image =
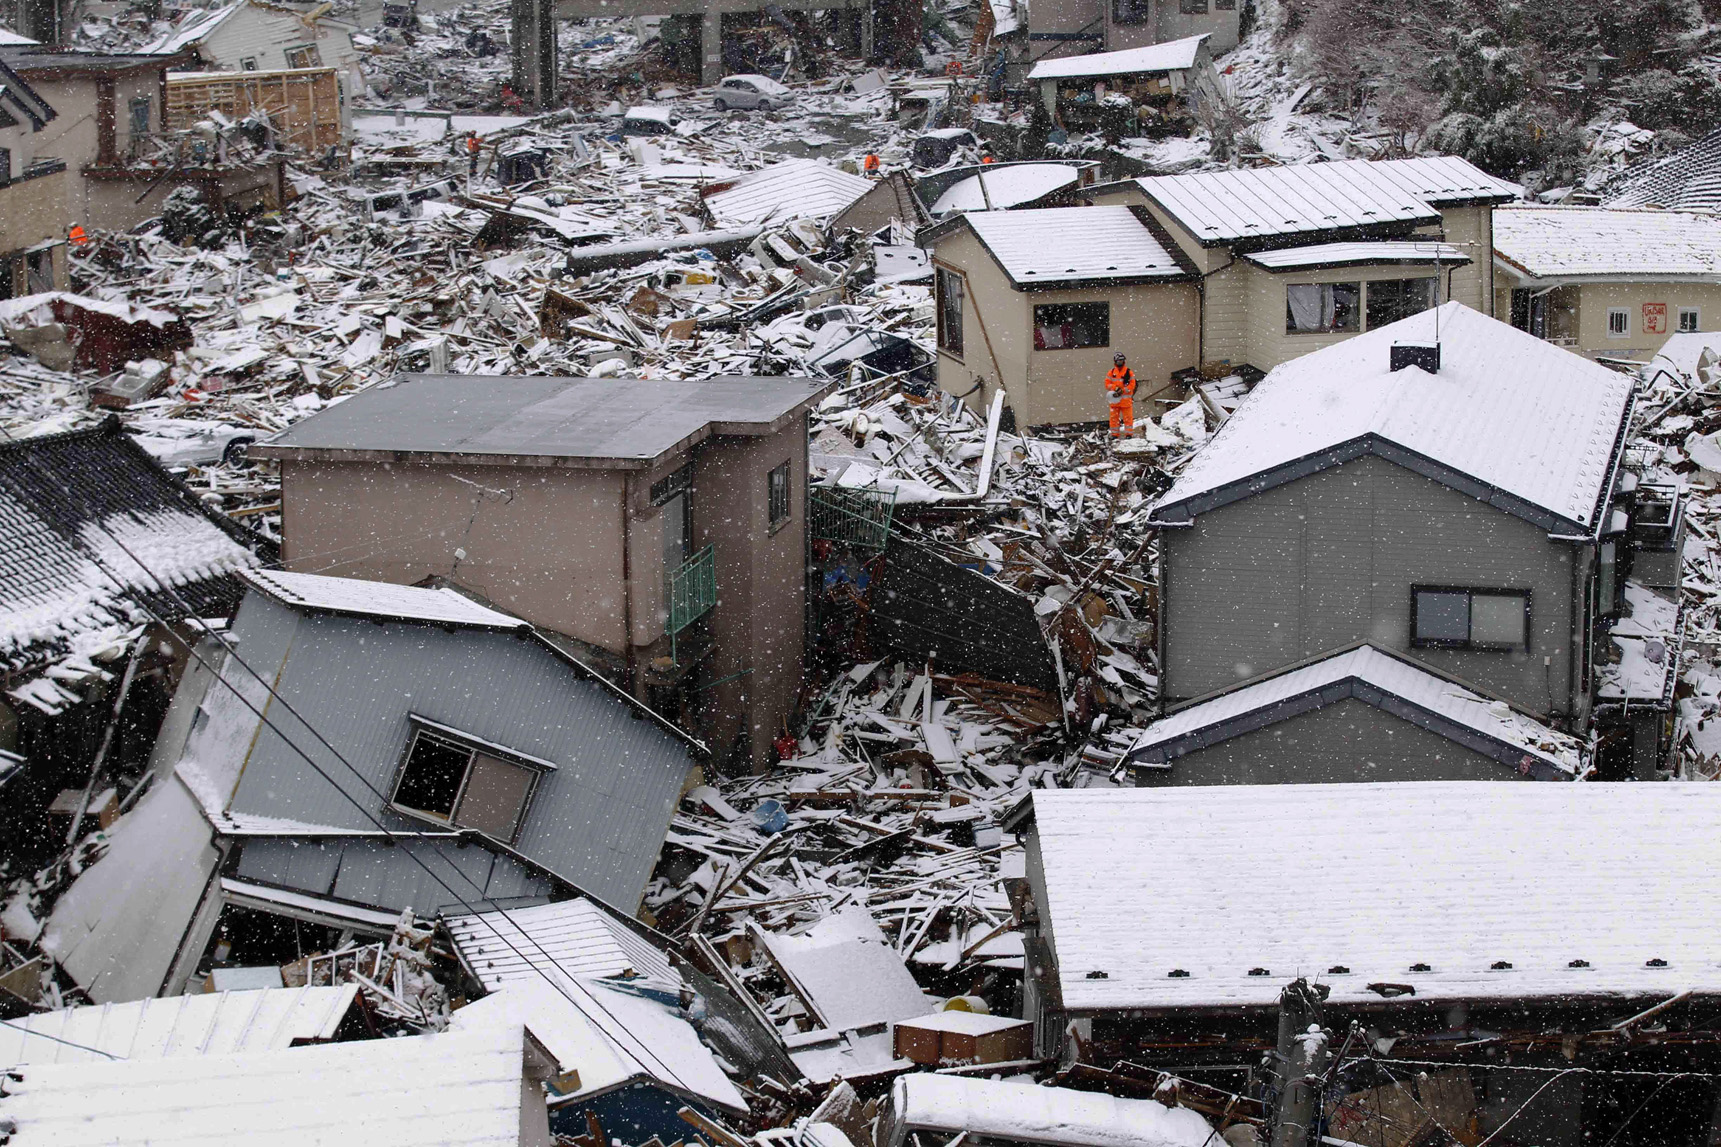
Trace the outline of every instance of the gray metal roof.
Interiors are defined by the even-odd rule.
[[[264,458],[444,456],[453,459],[492,461],[507,458],[548,458],[625,468],[647,468],[656,458],[714,435],[764,435],[774,432],[836,384],[828,380],[791,377],[723,377],[700,381],[503,376],[403,375],[357,394],[299,423],[251,450]]]

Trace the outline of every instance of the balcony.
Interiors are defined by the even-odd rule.
[[[714,563],[714,546],[709,544],[667,575],[665,596],[667,607],[666,629],[673,641],[676,636],[712,609],[717,597]]]

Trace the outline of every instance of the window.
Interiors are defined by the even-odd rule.
[[[26,294],[34,294],[55,290],[55,282],[52,247],[45,247],[40,249],[25,251]]]
[[[1213,6],[1215,11],[1236,11],[1236,0],[1214,0]]]
[[[10,149],[0,146],[0,187],[6,186],[11,182],[12,174],[12,158]]]
[[[510,844],[518,835],[523,816],[543,770],[549,763],[506,758],[490,747],[480,747],[417,720],[396,784],[392,803],[402,811],[457,827],[473,829]]]
[[[254,57],[248,57],[241,60],[241,69],[247,71],[253,71],[258,70],[258,60]]]
[[[1600,617],[1611,617],[1617,613],[1618,581],[1617,543],[1610,541],[1601,544],[1598,554],[1597,587],[1597,612]]]
[[[684,564],[692,550],[691,531],[690,495],[692,490],[691,467],[684,467],[653,484],[650,491],[652,504],[660,507],[663,533],[663,551],[666,570],[673,572]]]
[[[1437,301],[1437,279],[1432,277],[1370,282],[1366,285],[1366,325],[1370,330],[1411,316],[1433,307]]]
[[[941,268],[936,271],[937,311],[937,344],[940,349],[957,358],[961,358],[963,351],[963,316],[964,282],[959,274]]]
[[[1119,25],[1137,25],[1149,22],[1152,18],[1152,0],[1113,0],[1112,11],[1113,23]]]
[[[1433,586],[1412,587],[1412,646],[1493,651],[1527,651],[1530,595],[1526,590],[1490,590]]]
[[[284,50],[287,67],[292,69],[321,67],[320,53],[317,45],[305,45]]]
[[[1033,312],[1035,350],[1072,349],[1109,346],[1109,302],[1037,305]]]
[[[1607,336],[1613,338],[1629,336],[1630,320],[1629,311],[1625,308],[1607,308]]]
[[[1316,333],[1353,332],[1358,329],[1358,307],[1361,291],[1357,281],[1321,284],[1292,284],[1287,287],[1287,308],[1286,333]]]
[[[791,495],[789,462],[784,462],[770,471],[768,475],[768,500],[769,524],[773,530],[788,521],[791,513]]]
[[[132,97],[129,103],[129,131],[131,135],[136,136],[146,135],[150,129],[151,100],[148,96]]]
[[[1208,10],[1208,0],[1179,0],[1179,11],[1183,14],[1206,14]]]
[[[1701,330],[1700,313],[1699,308],[1691,307],[1680,307],[1678,313],[1678,323],[1677,330],[1681,333],[1695,333]]]

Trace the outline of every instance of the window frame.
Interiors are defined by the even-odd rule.
[[[793,520],[793,488],[789,461],[785,460],[767,473],[767,510],[769,532],[774,533]],[[779,492],[775,487],[781,475],[781,512],[779,515]]]
[[[457,832],[476,832],[511,846],[519,839],[545,776],[557,770],[555,763],[510,749],[433,720],[408,713],[409,734],[401,751],[387,800],[389,809],[404,816]],[[475,827],[460,824],[458,818],[467,796],[475,762],[480,755],[523,769],[529,778],[511,834],[504,838]],[[426,736],[447,746],[467,751],[467,760],[447,820],[431,811],[413,808],[399,802],[399,793],[415,748],[421,738]]]
[[[1306,336],[1362,333],[1363,328],[1365,301],[1363,279],[1329,281],[1285,283],[1285,335],[1290,336]],[[1347,327],[1338,326],[1311,330],[1300,329],[1294,326],[1289,292],[1294,288],[1308,286],[1327,288],[1352,287],[1355,291],[1351,325]]]
[[[935,270],[934,296],[937,351],[958,360],[963,361],[964,347],[964,314],[966,299],[966,286],[965,277],[962,273],[939,265]],[[954,337],[952,341],[946,300],[946,284],[954,284],[955,302],[955,321]]]
[[[1179,0],[1179,15],[1207,15],[1209,11],[1209,0]]]
[[[1416,583],[1411,586],[1409,636],[1411,648],[1431,648],[1478,652],[1530,653],[1532,636],[1531,589],[1518,587],[1466,586]],[[1521,598],[1523,603],[1523,643],[1477,642],[1470,635],[1462,640],[1442,638],[1423,638],[1418,636],[1420,594],[1464,595],[1466,599],[1466,634],[1473,633],[1473,601],[1476,596]]]
[[[1701,333],[1701,308],[1697,306],[1688,306],[1680,305],[1677,309],[1677,324],[1675,328],[1676,333]],[[1689,314],[1691,318],[1691,327],[1686,327],[1686,318]]]
[[[1152,0],[1111,0],[1111,21],[1114,26],[1133,27],[1151,23],[1153,19],[1153,7]],[[1140,14],[1128,17],[1121,14],[1126,8]]]
[[[1621,339],[1630,337],[1631,331],[1631,313],[1629,308],[1621,307],[1607,307],[1606,312],[1606,337]],[[1621,329],[1615,330],[1615,322],[1616,316],[1620,321]]]
[[[1033,333],[1033,349],[1036,353],[1043,352],[1106,349],[1111,348],[1110,300],[1084,300],[1061,303],[1033,304],[1030,316]],[[1103,341],[1066,346],[1040,346],[1039,332],[1043,325],[1040,320],[1042,311],[1057,310],[1074,310],[1078,308],[1103,308]]]
[[[1437,275],[1418,275],[1395,278],[1364,281],[1361,303],[1361,331],[1371,331],[1397,321],[1423,313],[1440,305],[1440,279]],[[1432,300],[1420,310],[1401,314],[1396,318],[1389,318],[1377,323],[1372,312],[1375,290],[1380,287],[1390,286],[1401,291],[1408,283],[1421,283],[1429,285],[1428,297]]]

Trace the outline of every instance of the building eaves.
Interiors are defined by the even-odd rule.
[[[56,110],[30,86],[28,82],[5,62],[4,56],[0,54],[0,106],[9,105],[17,109],[31,123],[33,131],[41,131],[46,124],[57,116]]]

